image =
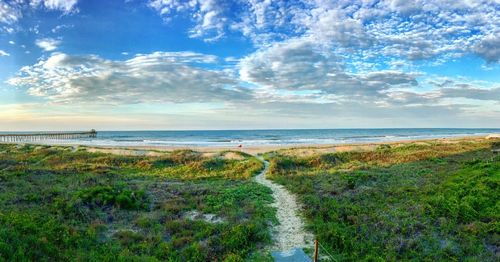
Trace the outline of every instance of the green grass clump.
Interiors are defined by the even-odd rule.
[[[484,161],[476,160],[464,163],[462,168],[447,179],[437,188],[438,193],[430,196],[428,200],[428,210],[434,217],[439,218],[444,217],[453,219],[472,230],[476,229],[480,227],[487,230],[492,228],[496,234],[500,233],[497,222],[500,217],[500,162],[497,157],[492,161]]]
[[[114,206],[118,208],[131,210],[146,209],[148,208],[149,200],[146,195],[144,190],[132,190],[119,186],[112,187],[110,186],[95,186],[95,187],[84,189],[76,192],[72,200],[74,206],[75,205],[82,204],[91,208],[97,207]]]

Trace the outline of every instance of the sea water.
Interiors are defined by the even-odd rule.
[[[230,147],[235,146],[286,145],[325,144],[336,144],[382,142],[405,140],[460,137],[460,136],[487,135],[493,133],[500,133],[500,128],[495,129],[477,128],[392,128],[388,129],[292,129],[270,130],[233,130],[179,131],[99,131],[96,138],[45,141],[48,143],[111,146],[179,146],[183,147],[196,146]]]

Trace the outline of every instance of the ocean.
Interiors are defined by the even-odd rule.
[[[487,135],[493,133],[500,133],[500,128],[396,128],[388,129],[293,129],[271,130],[229,130],[195,131],[98,131],[97,138],[88,139],[56,140],[44,141],[51,144],[74,144],[104,146],[198,146],[229,147],[241,145],[246,146],[273,145],[333,144],[362,143],[437,138],[445,138],[475,135]]]

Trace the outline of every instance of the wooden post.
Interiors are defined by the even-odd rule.
[[[317,238],[314,242],[314,255],[313,260],[314,262],[318,262],[318,241]]]

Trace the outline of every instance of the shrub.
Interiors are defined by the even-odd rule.
[[[209,158],[211,159],[207,159],[202,162],[202,166],[204,169],[211,170],[220,170],[224,168],[225,161],[223,159],[219,158]]]
[[[175,162],[172,159],[168,158],[162,158],[154,161],[153,162],[152,166],[156,168],[164,168],[168,167],[175,166]]]
[[[81,260],[90,260],[99,261],[106,255],[113,256],[108,252],[103,251],[110,246],[106,244],[97,244],[95,236],[84,231],[80,232],[69,226],[63,224],[55,218],[49,215],[41,213],[36,213],[26,214],[14,212],[4,214],[0,212],[0,261],[68,261],[74,259],[78,256],[76,250],[94,250],[96,256],[88,259],[82,257],[88,255],[83,252]]]
[[[183,257],[185,262],[186,261],[190,261],[197,262],[197,261],[202,262],[207,261],[207,253],[204,247],[197,243],[193,243],[186,248],[184,248],[181,252],[181,257]]]
[[[4,169],[8,167],[14,166],[14,165],[18,164],[17,161],[12,160],[8,159],[0,159],[0,170],[3,169]]]
[[[391,145],[387,144],[380,144],[382,145],[378,145],[376,149],[378,151],[387,151],[391,149],[392,148]]]
[[[226,258],[222,261],[227,262],[243,262],[244,260],[241,256],[237,254],[232,254],[232,253],[225,257]]]
[[[128,245],[142,241],[144,238],[141,234],[128,230],[123,230],[116,232],[114,236],[119,240],[122,245]]]
[[[315,155],[315,156],[309,158],[307,162],[310,167],[322,168],[326,168],[331,167],[335,165],[340,162],[340,160],[335,153],[328,153],[326,154]]]
[[[130,210],[147,209],[148,207],[149,200],[143,190],[133,190],[118,186],[113,187],[109,186],[98,186],[76,192],[71,203],[74,205],[80,203],[91,208],[110,206]]]
[[[175,150],[170,153],[169,157],[174,163],[179,164],[187,164],[191,162],[199,161],[202,157],[201,153],[191,150]]]

